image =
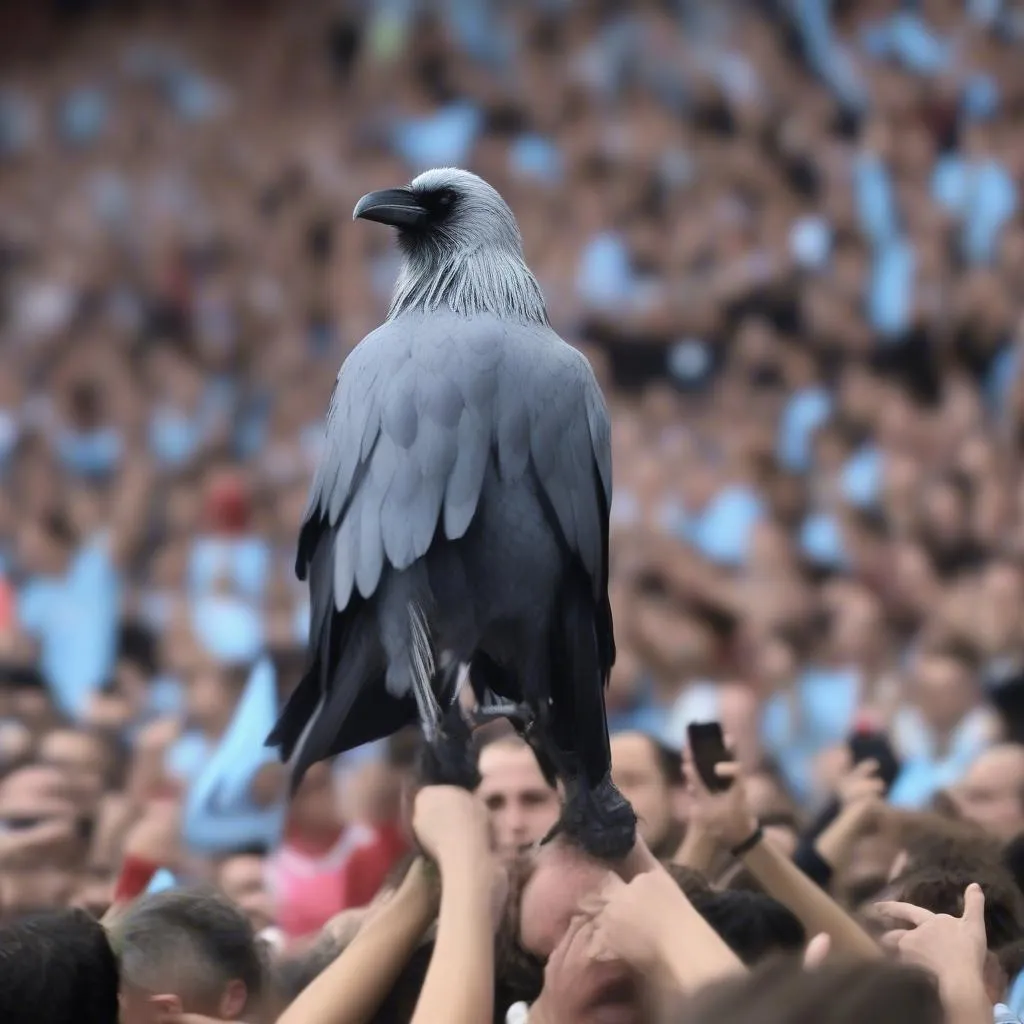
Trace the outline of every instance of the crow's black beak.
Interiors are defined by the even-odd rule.
[[[413,193],[407,188],[395,188],[372,192],[362,197],[357,203],[353,212],[353,219],[364,219],[390,225],[400,229],[417,227],[427,219],[429,213],[417,200]]]

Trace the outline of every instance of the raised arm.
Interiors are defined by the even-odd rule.
[[[415,802],[414,829],[418,841],[439,867],[442,885],[440,911],[434,951],[411,1024],[489,1024],[493,1018],[495,900],[503,874],[491,854],[485,813],[471,793],[457,787],[432,786],[420,791]]]
[[[746,799],[743,775],[736,763],[718,764],[720,777],[733,779],[731,786],[723,792],[711,793],[703,783],[695,766],[688,757],[686,768],[686,777],[692,800],[691,814],[701,827],[716,838],[720,845],[738,857],[767,893],[785,905],[800,919],[809,935],[829,934],[833,952],[864,958],[879,958],[881,950],[859,924],[786,856],[770,844],[763,841],[759,824],[750,811]]]
[[[436,912],[436,892],[431,873],[424,859],[417,859],[395,894],[368,917],[351,943],[332,964],[317,977],[284,1012],[277,1024],[362,1024],[372,1018],[422,939]]]

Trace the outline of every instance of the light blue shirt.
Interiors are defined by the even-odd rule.
[[[686,531],[692,544],[711,561],[724,565],[739,566],[747,561],[754,528],[763,517],[765,510],[763,501],[754,491],[743,485],[731,485],[720,491],[701,512],[689,520]]]
[[[73,557],[64,578],[38,578],[25,584],[19,596],[18,615],[23,628],[41,643],[41,667],[58,707],[76,720],[85,712],[90,698],[109,678],[115,662],[121,595],[120,576],[110,557],[107,535],[98,535],[82,546]]]
[[[786,403],[780,419],[777,446],[779,461],[792,472],[806,472],[811,466],[812,444],[815,432],[830,416],[833,402],[829,393],[822,387],[808,387],[793,393]]]
[[[254,666],[230,725],[217,747],[196,776],[186,795],[182,829],[184,838],[191,848],[207,852],[221,852],[242,846],[257,844],[275,847],[283,831],[286,806],[283,792],[279,800],[265,807],[254,804],[248,791],[261,768],[278,760],[277,751],[265,746],[265,741],[275,722],[278,710],[275,673],[270,659],[264,657]]]
[[[206,536],[195,539],[190,552],[188,570],[189,585],[193,594],[199,596],[208,594],[218,580],[226,577],[234,589],[246,597],[257,599],[263,594],[271,569],[272,556],[269,545],[263,538],[255,536],[232,538]]]

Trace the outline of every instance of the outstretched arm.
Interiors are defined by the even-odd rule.
[[[695,821],[715,837],[722,847],[733,852],[767,892],[786,906],[799,918],[810,937],[826,932],[831,938],[833,951],[862,958],[879,958],[882,952],[863,928],[784,854],[762,839],[759,825],[747,806],[742,772],[736,763],[718,764],[717,769],[721,776],[732,780],[730,787],[722,792],[710,793],[688,754],[686,774],[693,802],[691,813]]]
[[[442,881],[441,905],[434,951],[411,1024],[488,1024],[492,1020],[494,995],[494,894],[500,874],[489,847],[486,817],[474,797],[463,789],[447,786],[431,786],[420,791],[415,803],[414,830],[422,846],[437,861]]]
[[[278,1020],[278,1024],[365,1024],[378,1009],[432,922],[436,908],[435,889],[427,863],[421,858],[414,862],[402,884],[392,897],[367,919],[347,949],[301,993]]]

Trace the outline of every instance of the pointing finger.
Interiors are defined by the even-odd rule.
[[[964,898],[964,910],[962,916],[963,920],[984,925],[985,897],[981,886],[973,882],[965,891]]]
[[[811,970],[821,965],[827,957],[831,949],[831,938],[827,933],[823,932],[816,935],[806,947],[803,959],[804,970]]]
[[[908,903],[893,901],[881,901],[873,905],[873,913],[896,920],[904,921],[916,927],[930,920],[935,916],[932,912]]]

